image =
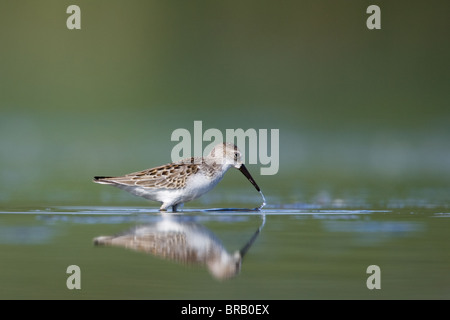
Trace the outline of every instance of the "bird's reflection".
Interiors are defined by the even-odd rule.
[[[143,252],[174,261],[185,264],[204,265],[214,277],[221,280],[231,278],[239,274],[243,258],[261,231],[265,223],[265,215],[262,216],[262,223],[241,249],[233,253],[229,253],[221,242],[211,231],[200,224],[192,221],[187,221],[179,216],[167,215],[163,215],[158,222],[136,227],[126,232],[112,236],[101,236],[94,239],[94,244],[98,245],[117,246]]]

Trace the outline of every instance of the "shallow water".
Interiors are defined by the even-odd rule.
[[[103,206],[70,206],[3,209],[0,215],[0,298],[19,299],[354,299],[450,299],[450,263],[448,233],[450,226],[450,210],[446,207],[421,208],[417,207],[369,210],[351,209],[302,208],[293,204],[290,209],[270,207],[261,211],[185,209],[182,214],[160,214],[156,208]],[[72,274],[66,270],[71,264],[80,267],[80,289],[68,289],[66,282]],[[368,289],[367,280],[372,274],[366,273],[370,265],[379,265],[379,289]],[[114,246],[95,244],[94,237],[122,235]],[[241,263],[230,262],[239,250],[246,251]]]

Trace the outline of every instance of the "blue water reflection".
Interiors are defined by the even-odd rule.
[[[326,220],[321,224],[327,232],[345,233],[350,234],[355,237],[359,245],[376,245],[394,238],[398,238],[410,236],[414,233],[425,231],[425,224],[420,222],[387,221],[364,221],[359,220],[353,221],[346,221]]]
[[[55,230],[48,226],[30,226],[14,225],[12,226],[0,226],[0,244],[33,245],[49,243],[55,235]]]

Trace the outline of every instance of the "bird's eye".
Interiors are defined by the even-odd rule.
[[[237,161],[238,159],[238,155],[239,157],[238,153],[235,153],[234,156],[234,160]]]

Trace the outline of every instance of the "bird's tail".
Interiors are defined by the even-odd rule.
[[[112,184],[112,182],[107,180],[113,177],[97,176],[95,176],[92,181],[96,183],[103,184]]]
[[[111,242],[114,237],[108,236],[102,236],[94,238],[94,245],[98,246],[105,245],[111,245]]]

